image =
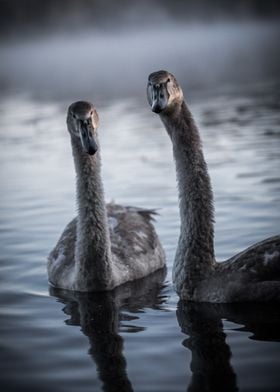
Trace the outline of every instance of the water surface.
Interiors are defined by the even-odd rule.
[[[102,145],[103,173],[107,200],[142,207],[160,208],[156,226],[167,255],[167,275],[160,273],[135,284],[129,284],[108,294],[81,294],[51,289],[47,282],[46,259],[64,227],[75,213],[75,179],[69,139],[65,126],[65,112],[70,102],[39,100],[25,93],[10,93],[0,99],[1,235],[1,284],[0,288],[1,314],[0,334],[1,344],[1,379],[3,391],[106,391],[205,391],[209,387],[216,391],[278,391],[280,387],[280,312],[278,306],[242,305],[189,305],[179,302],[171,283],[171,269],[176,248],[179,226],[175,173],[170,142],[157,116],[151,113],[144,99],[113,100],[108,103],[96,102],[101,119],[100,136]],[[280,208],[280,182],[279,169],[280,147],[280,104],[279,85],[274,83],[222,89],[191,97],[190,106],[200,127],[215,196],[216,216],[216,254],[219,261],[227,258],[255,242],[279,232]]]

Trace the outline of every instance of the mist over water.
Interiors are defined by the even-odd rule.
[[[14,40],[8,44],[2,44],[0,51],[1,60],[0,87],[15,90],[21,90],[55,98],[69,97],[73,100],[84,97],[96,100],[103,98],[116,98],[126,96],[144,96],[147,77],[150,72],[160,69],[166,69],[174,73],[185,89],[191,92],[200,89],[218,89],[222,85],[229,84],[252,83],[279,78],[280,70],[279,25],[275,22],[218,23],[214,24],[176,23],[167,20],[142,29],[122,26],[120,30],[108,30],[86,29],[75,33],[63,32],[20,40]]]

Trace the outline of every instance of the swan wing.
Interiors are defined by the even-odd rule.
[[[233,272],[241,272],[249,275],[251,279],[259,281],[274,281],[280,280],[280,236],[275,236],[266,239],[251,246],[220,265],[222,269]]]

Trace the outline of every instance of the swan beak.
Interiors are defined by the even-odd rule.
[[[152,103],[151,107],[153,112],[157,113],[161,113],[167,106],[168,102],[168,94],[162,86],[157,86],[156,84],[153,89],[152,99]]]
[[[85,152],[89,154],[90,155],[94,155],[98,150],[98,146],[95,138],[87,122],[81,121],[80,124],[80,135],[82,146]]]

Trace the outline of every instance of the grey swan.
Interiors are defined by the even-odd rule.
[[[67,116],[67,127],[70,135],[77,180],[76,181],[76,189],[78,209],[78,215],[67,225],[55,247],[49,255],[47,267],[48,271],[49,283],[55,287],[65,289],[86,292],[111,290],[120,285],[146,276],[165,266],[165,255],[152,223],[156,211],[132,207],[125,207],[112,203],[106,205],[105,203],[101,172],[100,148],[97,129],[99,124],[98,114],[94,106],[90,102],[79,101],[70,105]]]
[[[173,144],[173,155],[175,161],[179,195],[179,205],[181,224],[179,240],[173,267],[173,281],[177,292],[181,299],[199,302],[215,302],[219,303],[256,301],[257,302],[280,301],[280,235],[275,236],[260,242],[222,263],[216,262],[214,250],[214,218],[213,197],[210,179],[203,153],[199,132],[191,113],[184,100],[183,91],[175,78],[171,73],[161,70],[149,75],[147,87],[147,98],[153,112],[158,113],[163,124]]]

